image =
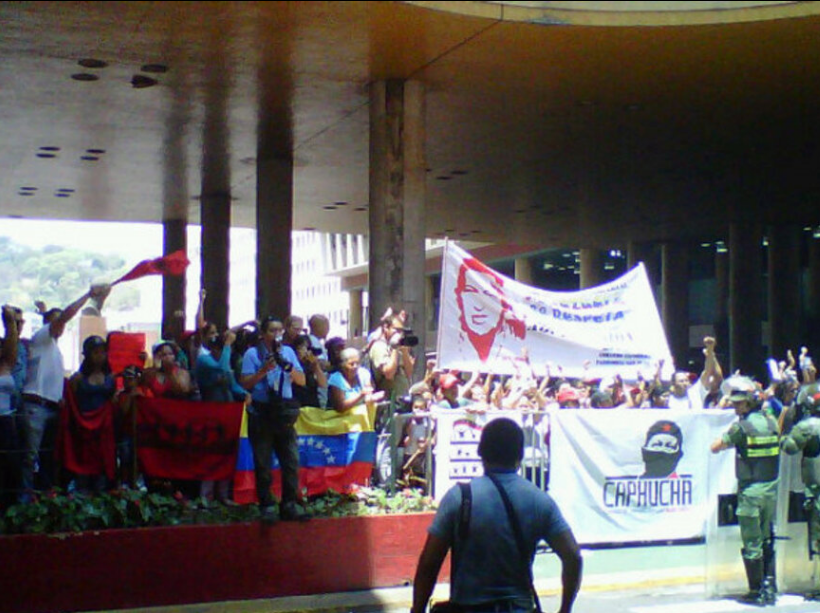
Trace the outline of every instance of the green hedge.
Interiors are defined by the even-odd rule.
[[[254,504],[230,506],[217,502],[200,499],[187,500],[180,494],[170,495],[125,489],[90,495],[66,492],[56,489],[37,497],[33,502],[10,506],[0,519],[0,534],[46,534],[122,528],[239,523],[259,520],[258,506]],[[307,501],[305,507],[316,517],[338,517],[411,513],[436,510],[434,501],[417,490],[407,489],[392,495],[379,488],[361,488],[352,494],[344,495],[331,491]]]

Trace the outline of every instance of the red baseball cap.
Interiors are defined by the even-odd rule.
[[[439,378],[439,387],[442,389],[449,389],[458,385],[459,381],[458,377],[451,373],[443,373]]]

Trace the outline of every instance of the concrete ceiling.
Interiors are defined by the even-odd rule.
[[[576,3],[524,3],[529,9],[477,2],[0,2],[0,217],[152,221],[186,216],[196,224],[201,193],[230,191],[234,224],[253,226],[257,156],[294,156],[294,228],[367,234],[368,170],[368,83],[383,79],[417,79],[427,89],[427,235],[549,247],[621,246],[629,239],[722,238],[731,218],[747,215],[806,226],[820,224],[820,3],[658,3],[662,5],[713,5],[699,12],[645,10],[654,3],[580,3],[586,5],[636,5],[639,11],[579,11]],[[154,87],[137,87],[146,76],[158,81]],[[766,5],[731,10],[715,5]],[[103,61],[105,67],[82,66],[90,59]],[[71,75],[92,75],[97,80],[78,80]]]

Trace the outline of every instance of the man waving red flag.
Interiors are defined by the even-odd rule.
[[[133,280],[144,276],[156,274],[182,276],[190,263],[186,255],[184,250],[179,250],[165,256],[151,260],[145,260],[137,264],[133,269],[111,284],[112,285],[125,281]]]

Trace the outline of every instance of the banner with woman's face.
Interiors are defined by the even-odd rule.
[[[626,379],[634,379],[639,371],[646,377],[653,375],[661,358],[670,374],[673,364],[652,292],[643,266],[639,265],[621,277],[604,285],[575,292],[556,292],[525,285],[502,275],[455,245],[448,241],[443,261],[438,342],[438,366],[442,368],[511,374],[515,372],[514,360],[521,357],[525,348],[536,371],[543,374],[547,362],[561,367],[566,376],[602,376],[619,374]]]

